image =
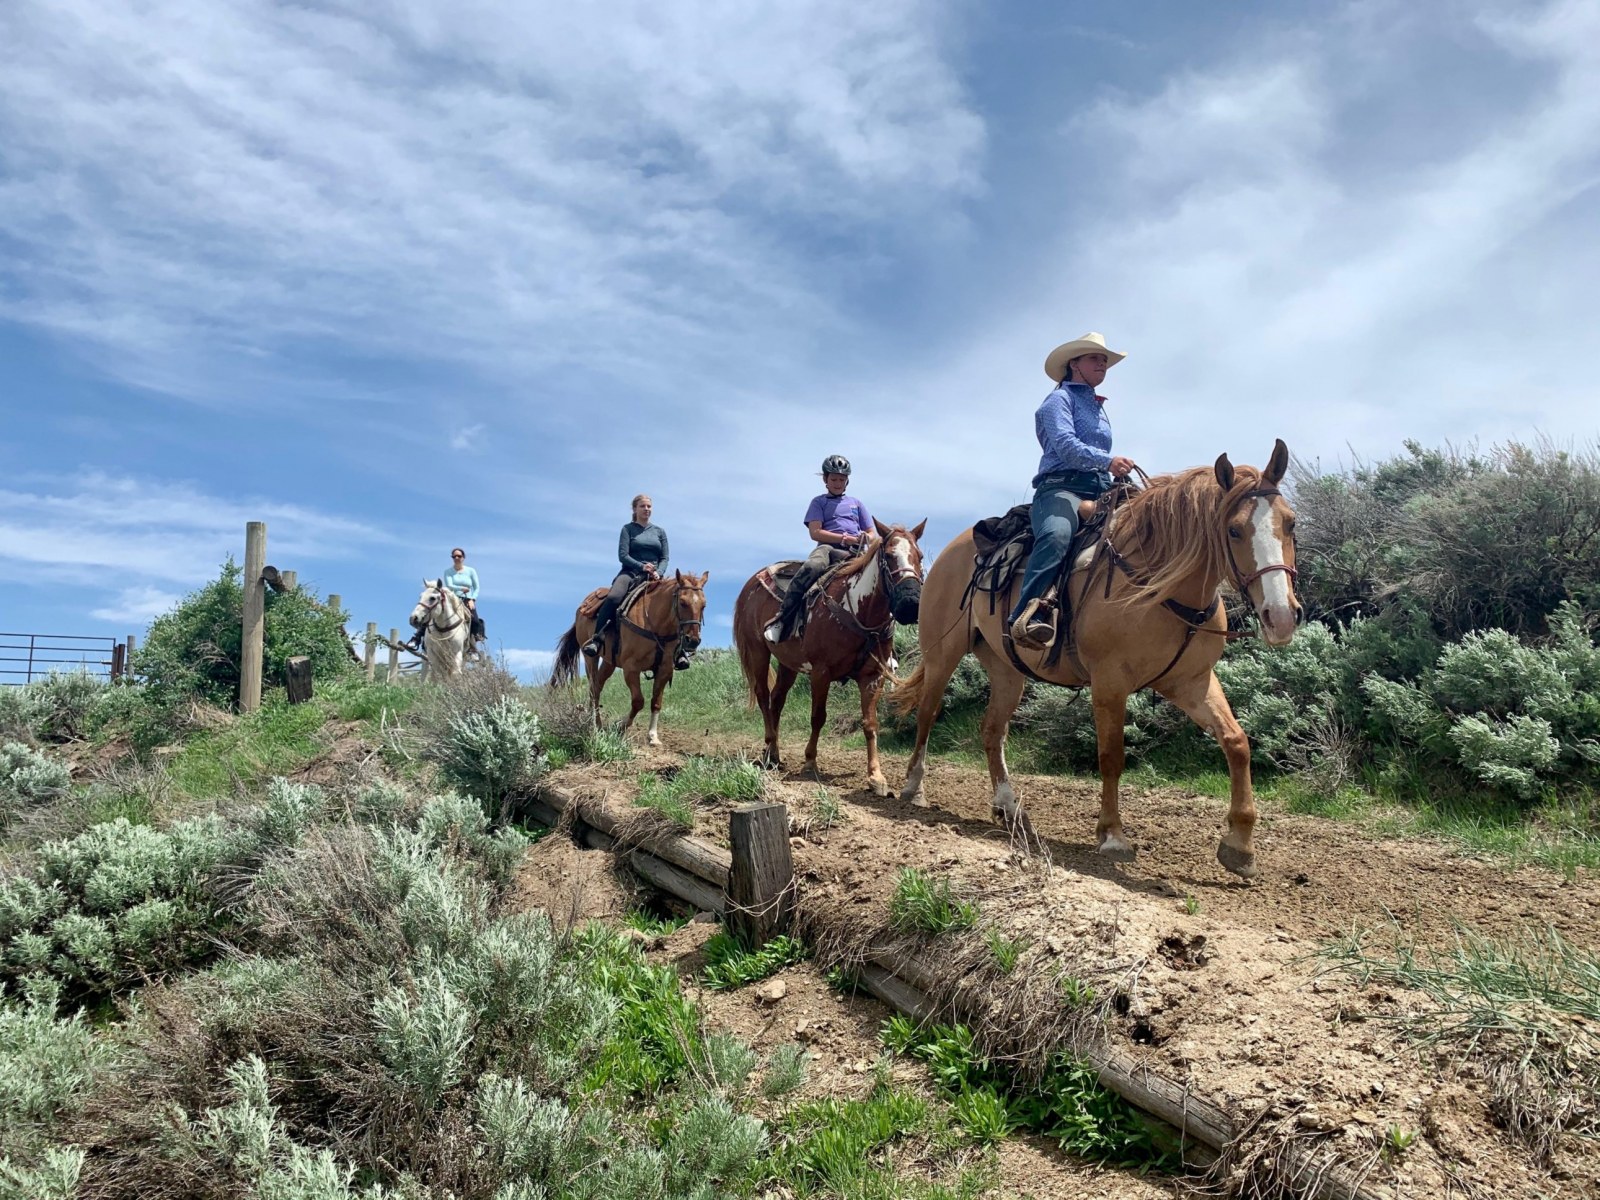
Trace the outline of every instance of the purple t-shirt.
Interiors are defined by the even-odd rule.
[[[863,504],[858,500],[848,495],[834,497],[825,493],[812,499],[803,522],[808,526],[814,521],[820,521],[824,531],[845,535],[865,532],[873,529],[873,520]]]

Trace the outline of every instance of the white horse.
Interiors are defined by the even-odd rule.
[[[433,581],[424,580],[421,596],[409,619],[410,625],[424,634],[427,678],[450,679],[462,672],[471,630],[471,613],[463,599],[437,579]]]

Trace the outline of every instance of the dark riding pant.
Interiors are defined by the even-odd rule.
[[[829,545],[818,545],[804,561],[791,579],[785,595],[780,617],[786,624],[791,624],[804,609],[806,594],[830,567],[851,557],[851,551],[841,547]]]
[[[616,612],[628,592],[643,576],[622,569],[615,578],[596,615],[595,636],[599,636],[615,618]]]

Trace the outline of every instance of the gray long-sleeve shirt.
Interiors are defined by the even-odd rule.
[[[669,555],[667,533],[660,527],[652,524],[645,526],[631,521],[622,527],[619,542],[618,557],[623,568],[633,573],[641,573],[646,562],[655,565],[658,571],[665,573]]]

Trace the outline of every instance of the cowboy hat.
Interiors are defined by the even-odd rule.
[[[1073,359],[1086,354],[1101,353],[1107,356],[1109,366],[1113,366],[1125,358],[1124,354],[1109,350],[1102,335],[1097,332],[1089,332],[1074,340],[1062,344],[1049,353],[1045,361],[1045,371],[1052,381],[1059,383],[1067,374],[1069,362]]]

